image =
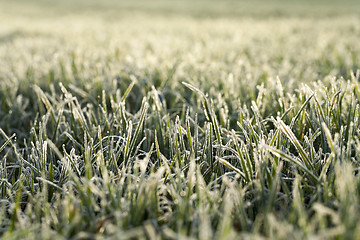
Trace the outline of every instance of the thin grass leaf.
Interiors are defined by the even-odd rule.
[[[292,120],[290,126],[290,128],[292,128],[302,112],[310,101],[315,95],[315,93],[312,93],[305,101],[302,105],[299,110],[295,116]],[[281,119],[283,119],[282,117]]]
[[[123,104],[131,91],[135,84],[135,81],[133,81],[129,86],[125,92],[121,100],[121,101]]]
[[[277,122],[278,126],[285,135],[292,143],[299,153],[302,160],[305,164],[308,169],[312,169],[313,168],[309,158],[298,140],[294,134],[291,130],[289,126],[288,126],[279,118],[278,117]]]
[[[244,173],[239,169],[235,167],[227,161],[224,159],[220,157],[217,156],[215,157],[217,161],[218,161],[223,165],[231,169],[237,173],[244,179],[246,180],[246,177]]]
[[[4,137],[6,140],[4,144],[0,147],[0,152],[2,152],[8,144],[10,144],[12,139],[16,137],[16,136],[15,132],[11,137],[9,137],[5,134],[1,128],[0,127],[0,132]]]
[[[313,182],[313,183],[317,183],[318,181],[318,177],[300,161],[281,151],[272,147],[265,145],[264,147],[269,151],[275,155],[281,158],[286,161],[295,165],[301,169],[302,171],[306,173]]]

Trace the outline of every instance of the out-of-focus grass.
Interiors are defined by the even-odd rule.
[[[233,239],[238,238],[357,239],[360,235],[360,180],[358,176],[360,147],[359,133],[360,22],[357,1],[196,1],[69,1],[0,1],[0,53],[0,236],[5,239],[27,239],[166,238]]]
[[[80,0],[73,1],[67,0],[62,1],[42,0],[33,1],[21,0],[16,1],[0,0],[2,6],[1,10],[2,14],[13,13],[33,16],[33,17],[41,15],[51,17],[72,13],[79,14],[83,14],[102,15],[111,18],[126,16],[136,13],[157,14],[162,14],[167,16],[176,15],[199,17],[254,17],[258,18],[269,17],[311,17],[315,18],[322,17],[336,17],[341,15],[352,16],[358,16],[360,12],[360,5],[359,1],[353,0],[332,0],[328,1],[322,0],[317,0],[313,1],[307,0],[302,1],[296,0],[273,0],[269,1],[263,0],[246,1],[242,0],[226,0],[222,1],[214,0],[200,0],[196,1],[184,0],[156,0],[152,1],[142,0],[133,1],[123,0],[106,0],[102,1],[88,0],[90,1]]]

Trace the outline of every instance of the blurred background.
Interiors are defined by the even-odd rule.
[[[49,0],[19,0],[15,1],[7,0],[0,0],[0,12],[2,16],[12,15],[34,17],[57,17],[69,14],[92,14],[95,16],[101,15],[107,18],[117,18],[139,13],[167,15],[184,15],[196,17],[279,17],[283,16],[292,17],[302,17],[306,16],[317,17],[333,17],[341,15],[350,16],[352,15],[357,16],[360,12],[360,1],[354,0],[254,0],[250,1],[240,0],[159,0],[104,0],[100,1],[94,0],[65,0],[61,1]]]

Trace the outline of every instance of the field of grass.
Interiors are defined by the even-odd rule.
[[[360,239],[360,108],[360,2],[355,0],[255,1],[210,0],[102,1],[0,0],[0,239],[286,239]]]

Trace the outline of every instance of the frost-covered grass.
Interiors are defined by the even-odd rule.
[[[23,8],[16,2],[0,1],[0,31],[0,236],[4,239],[138,239],[234,239],[238,238],[313,239],[360,239],[360,180],[359,176],[360,136],[359,107],[360,89],[360,19],[357,14],[359,3],[335,1],[301,5],[296,1],[284,4],[279,0],[273,4],[265,3],[260,9],[254,8],[260,3],[199,1],[193,9],[190,2],[175,2],[174,6],[163,0],[155,1],[157,5],[108,0],[101,4],[69,1],[53,6],[46,0],[31,3],[32,8]]]

